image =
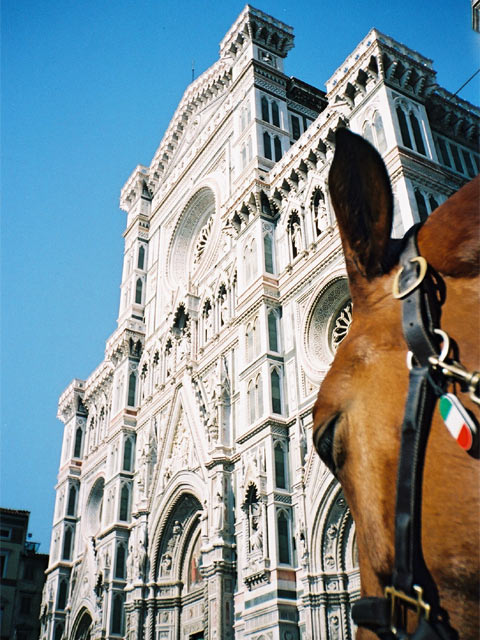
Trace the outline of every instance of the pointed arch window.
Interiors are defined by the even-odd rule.
[[[449,144],[452,155],[454,161],[455,167],[458,172],[463,173],[463,168],[460,157],[458,149],[456,145],[451,143]]]
[[[62,640],[62,639],[64,632],[64,625],[60,623],[56,623],[55,628],[54,636],[54,640]]]
[[[254,346],[253,344],[254,352],[254,356],[258,356],[260,352],[261,348],[261,337],[260,333],[259,320],[257,316],[254,321],[253,328]]]
[[[133,471],[133,440],[131,437],[127,437],[124,441],[123,469],[125,471]]]
[[[426,155],[426,151],[425,148],[422,134],[419,122],[416,116],[413,112],[410,112],[409,119],[410,117],[410,122],[415,142],[416,150],[423,155]]]
[[[126,545],[122,542],[117,543],[115,561],[115,578],[120,579],[126,579]]]
[[[272,101],[271,105],[272,115],[272,124],[278,127],[280,127],[280,119],[278,103],[276,101]]]
[[[272,158],[272,153],[271,138],[269,133],[264,131],[263,135],[264,157],[271,160]]]
[[[278,316],[276,310],[270,310],[268,314],[268,329],[269,347],[270,351],[279,352],[278,335]]]
[[[135,303],[138,304],[142,304],[143,283],[141,279],[142,278],[138,278],[136,282],[135,297]]]
[[[286,513],[282,510],[280,510],[277,515],[278,552],[279,563],[284,564],[290,564],[291,560],[290,547],[289,519]]]
[[[122,594],[117,593],[113,597],[112,607],[111,628],[111,634],[121,635],[123,634],[124,610],[124,603]]]
[[[261,106],[262,120],[266,122],[270,122],[269,115],[269,106],[267,98],[264,96],[262,96],[261,101]]]
[[[123,484],[120,495],[119,520],[121,521],[128,522],[130,518],[130,488],[128,484]]]
[[[400,106],[397,106],[396,111],[400,129],[402,140],[403,145],[408,148],[413,149],[413,147],[405,114],[403,110]]]
[[[80,426],[78,426],[75,433],[74,457],[77,458],[81,458],[82,454],[83,434],[83,428]]]
[[[383,121],[380,112],[376,111],[373,118],[373,126],[375,133],[376,140],[376,144],[378,151],[382,154],[384,153],[387,147],[386,139],[383,125]]]
[[[274,271],[273,254],[273,238],[271,233],[266,233],[264,236],[264,251],[265,267],[265,271],[272,274],[276,272]]]
[[[256,401],[256,418],[259,419],[263,414],[263,390],[262,377],[260,373],[256,379],[255,383]]]
[[[282,159],[282,146],[280,138],[277,136],[274,137],[274,141],[275,161],[279,162],[278,161]]]
[[[248,411],[249,423],[252,424],[255,420],[256,407],[255,406],[255,386],[253,381],[250,381],[247,388],[247,399]]]
[[[271,370],[271,393],[272,413],[282,414],[282,405],[281,382],[281,377],[276,367]]]
[[[300,121],[298,117],[294,115],[291,116],[292,132],[292,137],[295,141],[296,140],[300,137],[301,134]]]
[[[274,449],[275,475],[275,484],[277,488],[285,489],[287,488],[286,471],[286,454],[284,446],[280,442],[276,442]]]
[[[140,245],[139,251],[138,254],[138,260],[137,264],[138,268],[142,270],[144,269],[145,257],[145,249],[143,245]]]
[[[363,128],[362,135],[368,142],[374,146],[375,146],[375,143],[370,123],[366,122]]]
[[[438,137],[436,138],[437,146],[437,151],[441,162],[450,168],[452,166],[445,139]]]
[[[428,217],[428,211],[424,195],[420,191],[416,190],[415,193],[415,198],[417,206],[419,217],[422,222]]]
[[[65,609],[67,603],[68,587],[68,581],[65,579],[61,579],[58,590],[57,607],[58,609],[63,610]]]
[[[67,508],[67,515],[70,516],[75,516],[76,512],[77,490],[75,485],[71,485],[69,489],[68,501]]]
[[[245,143],[244,143],[241,148],[241,165],[242,169],[244,169],[246,165],[247,161],[247,152]]]
[[[439,206],[437,200],[433,197],[435,196],[430,195],[429,198],[430,213],[431,212],[433,212]]]
[[[246,336],[246,358],[247,362],[251,362],[253,358],[254,350],[254,323],[247,325]]]
[[[65,528],[64,535],[62,553],[62,560],[70,561],[72,557],[73,545],[73,529],[70,525]]]
[[[135,372],[131,372],[129,376],[128,397],[128,406],[132,406],[132,407],[136,405],[136,374]]]
[[[461,151],[465,166],[467,170],[467,175],[468,173],[469,177],[473,178],[475,177],[477,173],[473,166],[472,159],[470,155],[470,153],[463,149],[461,149]]]

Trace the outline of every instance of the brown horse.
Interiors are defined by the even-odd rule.
[[[399,268],[391,259],[392,192],[386,169],[377,151],[361,138],[345,129],[338,129],[336,151],[329,178],[330,192],[342,241],[354,311],[350,331],[338,348],[334,362],[323,382],[313,412],[314,423],[313,440],[318,452],[340,481],[356,524],[362,595],[382,596],[391,578],[394,553],[394,522],[396,482],[401,426],[408,386],[407,349],[401,326],[401,303],[392,297],[392,283]],[[479,635],[479,463],[459,446],[435,411],[427,449],[424,473],[422,511],[422,542],[426,563],[438,587],[441,605],[449,614],[451,623],[462,639],[477,639]],[[418,233],[419,252],[440,275],[446,286],[446,299],[442,312],[441,326],[458,346],[457,359],[470,371],[480,369],[480,287],[479,182],[479,177],[462,188],[431,215]],[[479,416],[478,407],[456,386],[455,390],[464,406]],[[358,632],[357,638],[375,638],[374,634],[363,629]]]

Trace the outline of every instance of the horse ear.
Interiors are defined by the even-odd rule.
[[[393,201],[389,177],[382,159],[374,147],[359,136],[344,128],[336,130],[336,149],[329,175],[329,190],[336,215],[343,246],[348,273],[351,283],[360,275],[369,280],[386,272],[387,268],[387,250],[389,242],[393,215]]]

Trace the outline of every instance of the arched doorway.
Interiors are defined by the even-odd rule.
[[[202,574],[201,529],[201,518],[204,512],[198,499],[188,492],[179,496],[170,512],[157,542],[155,568],[155,580],[157,587],[156,610],[156,622],[157,632],[170,632],[182,640],[203,639],[205,623],[204,615],[206,604],[206,583]],[[179,598],[180,608],[178,614],[172,607],[172,592]]]
[[[91,640],[92,618],[88,611],[84,610],[77,619],[78,620],[75,631],[73,636],[74,640]]]

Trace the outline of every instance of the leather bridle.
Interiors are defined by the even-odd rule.
[[[385,590],[385,598],[368,597],[360,599],[352,606],[352,616],[355,623],[373,630],[382,640],[458,640],[458,632],[450,626],[447,612],[440,606],[438,590],[424,560],[421,539],[422,478],[427,442],[437,398],[444,393],[449,381],[448,366],[461,372],[456,377],[477,402],[480,376],[478,372],[468,373],[457,363],[447,363],[445,350],[439,347],[449,338],[440,328],[441,308],[444,301],[445,286],[442,280],[419,254],[416,239],[420,225],[416,225],[406,234],[400,260],[401,268],[394,281],[394,297],[402,301],[402,323],[404,336],[410,352],[409,385],[401,434],[401,444],[398,470],[395,521],[395,555],[392,582]],[[411,635],[407,631],[407,612],[413,610],[417,616],[417,628]]]

